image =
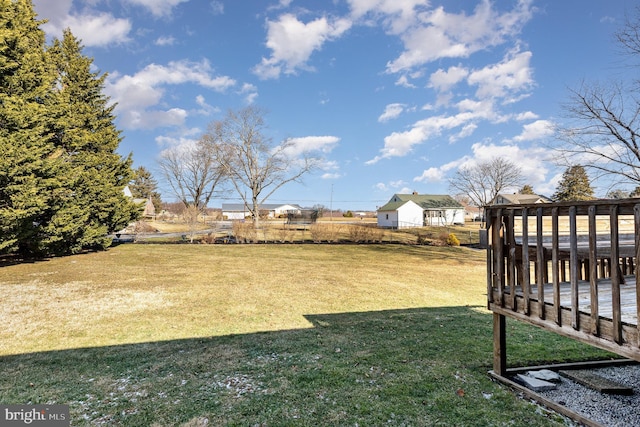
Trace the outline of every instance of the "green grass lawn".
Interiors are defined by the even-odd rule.
[[[4,319],[0,334],[0,403],[54,403],[71,405],[72,425],[175,426],[223,425],[252,426],[380,426],[500,426],[561,426],[565,421],[520,398],[488,377],[492,359],[491,316],[485,309],[485,253],[468,249],[394,245],[122,245],[103,252],[0,267],[0,318]],[[515,322],[509,322],[509,361],[513,366],[607,357],[605,353]]]

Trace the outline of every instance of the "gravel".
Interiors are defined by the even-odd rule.
[[[537,393],[538,394],[590,419],[607,427],[635,427],[640,426],[640,365],[624,365],[591,369],[591,371],[605,378],[612,380],[625,386],[633,388],[634,394],[629,396],[606,394],[579,384],[565,377],[561,377],[561,381],[556,389]]]

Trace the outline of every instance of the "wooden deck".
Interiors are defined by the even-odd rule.
[[[487,207],[487,285],[488,307],[494,314],[494,373],[505,376],[507,368],[505,317],[511,317],[636,360],[640,362],[640,337],[638,322],[640,315],[640,268],[636,268],[640,252],[640,199],[627,199],[566,203],[551,203],[531,205],[500,205]]]
[[[621,315],[621,320],[624,325],[637,327],[638,323],[638,314],[636,304],[636,288],[634,276],[629,276],[625,278],[625,283],[620,285]],[[601,280],[599,284],[597,305],[600,319],[612,321],[614,316],[612,293],[612,285],[611,280]],[[594,306],[591,302],[591,290],[590,283],[586,281],[580,281],[578,284],[578,310],[582,314],[591,316]],[[572,294],[571,283],[565,282],[560,284],[560,304],[563,309],[571,309]],[[529,299],[533,304],[537,304],[538,285],[531,285]],[[543,285],[545,295],[553,295],[554,290],[552,283],[547,283]],[[516,288],[516,294],[519,300],[524,301],[524,297],[521,286]],[[506,288],[505,293],[508,297],[510,294],[510,289]],[[548,307],[553,307],[550,303]]]

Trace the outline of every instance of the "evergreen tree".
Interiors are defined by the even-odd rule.
[[[131,158],[124,159],[115,152],[121,140],[119,132],[114,125],[113,106],[108,106],[108,98],[102,94],[105,76],[90,72],[92,60],[82,56],[80,43],[66,30],[62,41],[57,40],[47,50],[44,33],[39,27],[31,0],[0,0],[0,253],[17,253],[25,255],[41,255],[74,253],[87,248],[106,247],[110,242],[106,233],[124,227],[139,215],[140,208],[124,196],[123,189],[132,177]]]
[[[134,178],[129,184],[130,191],[131,191],[134,198],[144,198],[146,199],[151,198],[155,208],[156,212],[160,212],[162,208],[162,202],[160,193],[157,191],[158,185],[156,180],[152,175],[150,171],[143,166],[141,166],[134,170]]]
[[[54,148],[48,138],[49,115],[47,109],[47,103],[54,80],[53,70],[45,55],[45,35],[39,28],[40,22],[36,21],[31,0],[0,0],[0,239],[0,253],[35,253],[41,249],[39,244],[43,223],[43,215],[49,204],[49,199],[58,186],[55,179],[57,165]]]
[[[561,181],[559,183],[555,193],[551,198],[555,201],[575,201],[592,200],[594,197],[594,192],[592,188],[587,174],[583,166],[575,165],[567,168],[563,174]]]
[[[531,195],[535,195],[534,191],[531,185],[525,184],[519,192],[519,194]]]
[[[61,166],[59,177],[62,186],[49,205],[50,221],[47,225],[43,242],[51,252],[58,254],[78,252],[86,248],[104,248],[110,244],[107,233],[124,227],[139,216],[139,207],[124,195],[123,189],[132,178],[131,157],[124,159],[115,152],[121,140],[120,133],[114,125],[113,105],[108,105],[109,99],[102,92],[106,76],[91,71],[92,59],[82,55],[82,46],[69,30],[65,30],[62,40],[55,40],[48,52],[57,72],[57,79],[50,110],[54,119],[51,130],[52,141],[56,149],[57,159]]]

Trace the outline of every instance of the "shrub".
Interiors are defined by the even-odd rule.
[[[312,241],[316,243],[324,241],[329,242],[335,242],[338,240],[338,236],[341,229],[339,226],[331,224],[325,224],[315,223],[310,226],[309,229],[311,235]]]
[[[282,243],[284,243],[292,240],[293,232],[286,224],[277,230],[277,234],[278,240]]]
[[[356,225],[351,225],[348,230],[349,240],[353,242],[360,243],[367,243],[382,242],[384,235],[384,231],[376,227],[371,227]]]
[[[446,242],[448,246],[460,246],[460,242],[456,235],[454,233],[450,233],[447,237],[447,238]]]
[[[240,221],[235,221],[233,224],[232,229],[234,236],[238,242],[250,243],[257,241],[257,231],[251,221],[244,222]]]

